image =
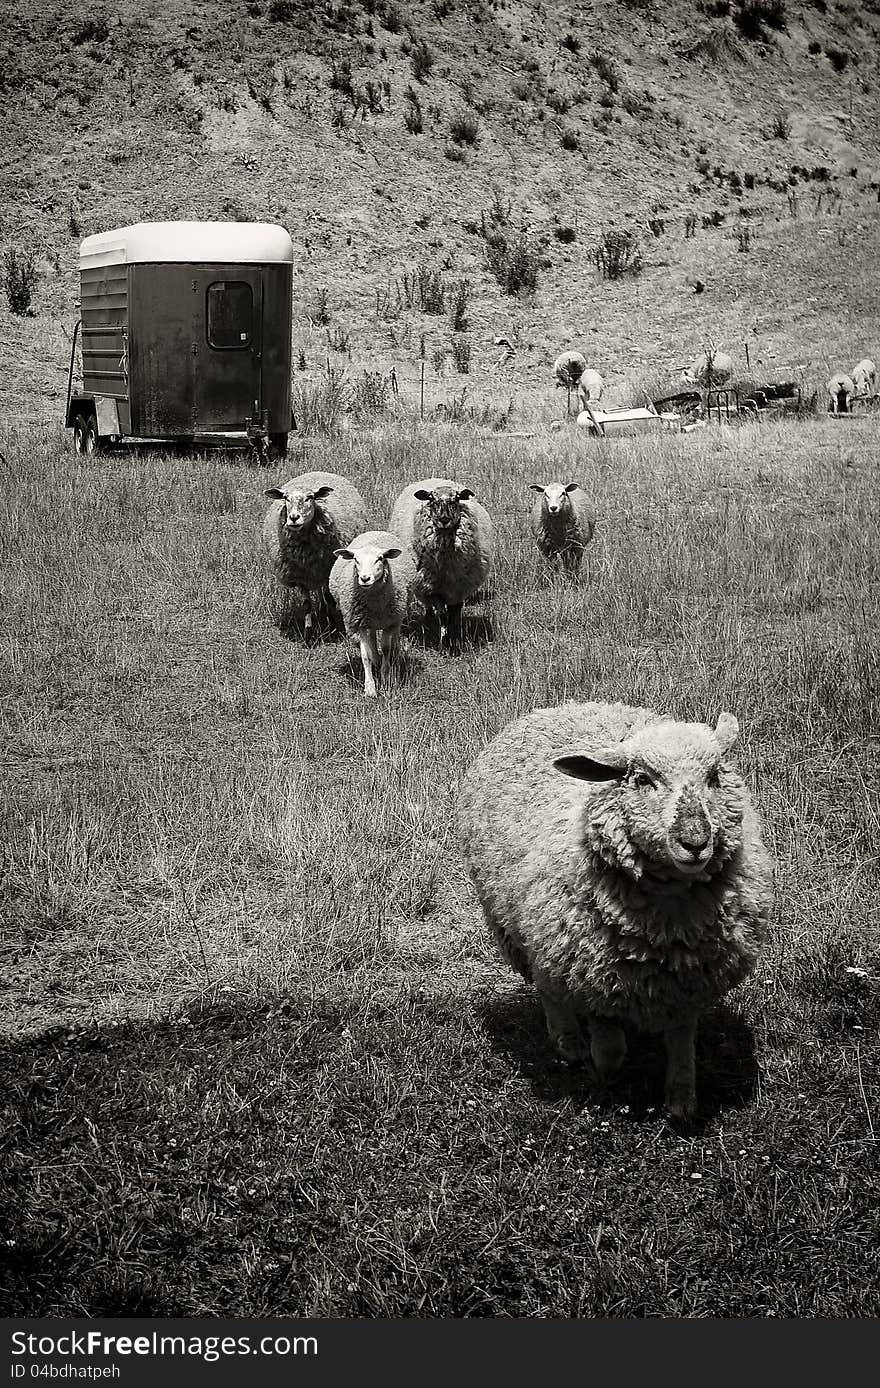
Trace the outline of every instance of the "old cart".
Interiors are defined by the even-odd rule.
[[[140,223],[84,238],[80,250],[83,390],[71,393],[77,334],[75,329],[68,381],[66,419],[77,453],[89,453],[106,443],[129,439],[179,444],[236,443],[255,447],[261,456],[284,454],[291,426],[291,308],[293,245],[286,229],[270,223],[181,221]]]

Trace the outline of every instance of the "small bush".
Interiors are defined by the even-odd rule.
[[[457,145],[467,145],[471,146],[476,144],[479,136],[479,123],[476,117],[471,112],[462,110],[455,114],[450,121],[450,136]]]
[[[578,150],[579,146],[577,137],[573,131],[569,129],[564,129],[561,135],[560,140],[561,147],[566,150],[572,151]]]
[[[811,40],[808,45],[808,51],[811,55],[815,55],[821,53],[821,44],[815,40]]]
[[[334,327],[325,333],[325,337],[327,345],[330,349],[338,352],[347,353],[350,351],[350,331],[345,329],[338,325],[334,325]]]
[[[4,255],[4,282],[8,306],[13,313],[22,316],[30,315],[33,292],[38,282],[39,276],[33,252],[23,252],[11,247]]]
[[[435,55],[425,40],[419,40],[411,47],[410,58],[413,74],[416,80],[422,82],[429,76],[435,61]]]
[[[326,326],[330,321],[330,312],[328,304],[329,290],[325,287],[320,287],[315,291],[310,308],[307,311],[307,315],[313,324],[317,326]]]
[[[291,403],[298,430],[303,434],[335,434],[339,431],[346,406],[348,393],[344,378],[344,372],[331,369],[318,383],[298,382],[293,383]]]
[[[105,42],[109,36],[109,23],[106,16],[99,16],[93,19],[84,20],[73,33],[73,41],[77,46],[88,42],[101,43]]]
[[[365,370],[362,375],[351,385],[349,393],[349,409],[358,418],[368,418],[385,412],[389,406],[389,393],[390,385],[389,378],[380,371]]]
[[[572,244],[576,239],[576,233],[575,228],[568,226],[557,226],[554,230],[554,236],[561,244]]]
[[[604,278],[617,279],[628,273],[637,274],[641,269],[641,258],[637,234],[629,228],[611,228],[602,233],[594,253],[597,266]]]
[[[462,276],[451,289],[450,321],[453,333],[462,333],[468,328],[467,311],[467,306],[471,290],[471,284],[469,279]]]
[[[825,53],[835,71],[840,72],[846,68],[850,60],[850,55],[845,51],[829,47],[825,49]]]
[[[462,374],[468,374],[470,369],[471,351],[471,341],[465,334],[458,334],[452,339],[451,350],[455,369]]]
[[[568,97],[563,93],[555,89],[549,89],[546,95],[547,106],[558,115],[563,115],[567,113],[570,108],[571,103]]]
[[[400,32],[402,25],[402,15],[400,9],[396,4],[391,3],[386,5],[380,17],[383,27],[389,32],[393,34]]]
[[[519,74],[513,77],[511,84],[511,92],[519,101],[526,101],[532,98],[534,91],[533,84],[529,78]]]
[[[579,52],[581,45],[580,40],[573,33],[568,33],[562,40],[562,47],[575,55]]]
[[[530,243],[526,232],[522,231],[510,241],[503,233],[498,233],[491,241],[487,240],[486,253],[488,267],[505,293],[513,295],[525,292],[533,292],[536,288],[542,258]]]
[[[608,87],[610,91],[616,93],[619,86],[619,78],[613,61],[600,50],[596,49],[589,55],[589,62],[596,72],[598,77]]]
[[[787,141],[790,137],[792,129],[791,121],[786,111],[780,109],[775,113],[769,129],[769,137]]]
[[[766,37],[766,28],[781,30],[786,28],[786,6],[783,0],[741,0],[732,14],[735,25],[745,39],[758,40]]]
[[[422,134],[424,126],[422,108],[417,94],[411,86],[407,88],[405,96],[404,124],[407,131],[412,134]]]
[[[297,11],[297,7],[293,0],[271,0],[268,11],[269,19],[276,22],[290,22],[296,18]]]

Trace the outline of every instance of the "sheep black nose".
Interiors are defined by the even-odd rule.
[[[686,835],[679,835],[678,840],[682,848],[696,857],[703,852],[707,845],[710,837],[709,833],[695,828]]]

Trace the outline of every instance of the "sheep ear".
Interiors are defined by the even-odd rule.
[[[383,551],[383,558],[389,560],[399,558],[402,552],[400,548],[390,548]]]
[[[353,550],[342,548],[334,551],[334,556],[340,558],[347,560],[353,560],[355,556]]]
[[[471,490],[465,488],[459,491],[457,495],[457,500],[461,501],[465,501],[473,498],[474,494]]]
[[[545,489],[543,485],[535,483],[530,484],[530,489],[540,493],[543,493]]]
[[[334,489],[331,485],[323,485],[312,493],[314,499],[322,499],[332,493]]]
[[[424,502],[429,500],[431,496],[431,492],[423,488],[417,489],[414,494],[414,498],[420,501]]]
[[[278,488],[274,487],[265,490],[264,495],[269,498],[279,500],[286,500],[284,492]]]
[[[628,764],[626,752],[621,748],[595,750],[589,754],[572,754],[554,759],[553,764],[554,769],[572,778],[591,782],[607,782],[621,779],[626,772]]]
[[[580,485],[575,482],[571,482],[565,485],[565,492],[570,493],[578,489]]]
[[[728,752],[733,746],[739,736],[739,726],[738,721],[732,713],[723,710],[719,716],[715,730],[715,735],[723,753]]]

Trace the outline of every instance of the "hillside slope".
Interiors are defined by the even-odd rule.
[[[0,361],[20,419],[58,419],[77,295],[76,260],[80,236],[129,221],[169,217],[273,219],[287,225],[294,240],[296,344],[311,371],[326,363],[395,365],[404,382],[413,380],[421,333],[430,359],[452,346],[450,319],[407,304],[405,276],[420,267],[443,272],[448,290],[467,277],[470,376],[431,380],[434,398],[466,383],[472,395],[547,395],[547,364],[562,346],[583,345],[623,394],[635,381],[668,371],[711,335],[752,365],[805,370],[805,381],[876,349],[880,325],[869,279],[878,254],[878,5],[739,0],[704,3],[490,3],[443,0],[404,6],[371,2],[315,6],[304,0],[119,3],[86,19],[55,0],[37,0],[4,15],[3,94],[7,147],[0,160],[0,236],[4,249],[35,250],[40,274],[31,318],[0,309]],[[486,227],[514,240],[522,228],[538,277],[533,294],[507,295],[487,267]],[[612,225],[632,228],[642,240],[643,272],[613,282],[599,277],[592,253],[602,230]],[[497,371],[499,334],[511,339],[517,354]],[[325,289],[331,329],[314,321]],[[508,218],[502,229],[485,217],[492,204]],[[684,239],[687,215],[697,217],[696,235]]]

